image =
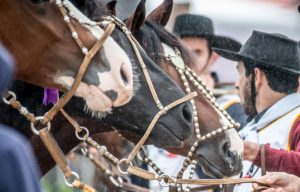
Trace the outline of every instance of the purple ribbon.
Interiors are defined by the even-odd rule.
[[[59,93],[57,89],[53,88],[44,88],[44,93],[43,104],[45,105],[49,105],[51,102],[53,105],[56,104],[59,98]]]

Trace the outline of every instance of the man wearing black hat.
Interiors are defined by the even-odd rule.
[[[197,66],[193,66],[193,70],[197,73],[208,87],[212,89],[214,88],[216,80],[212,77],[210,70],[211,66],[216,62],[218,56],[212,49],[212,47],[215,47],[227,49],[234,51],[239,51],[241,44],[238,42],[228,37],[221,36],[215,35],[212,20],[206,16],[190,14],[183,14],[176,17],[174,26],[173,31],[181,40],[183,44],[187,47],[194,53],[196,57]],[[227,110],[227,111],[233,118],[235,120],[241,124],[244,124],[246,120],[246,116],[243,114],[241,106],[237,95],[226,95],[216,99],[220,106]],[[199,167],[196,168],[199,177],[204,178],[210,178],[204,174]],[[216,188],[215,191],[219,191]]]
[[[236,85],[245,112],[253,118],[248,122],[240,134],[244,140],[244,165],[242,177],[258,177],[265,171],[261,171],[259,167],[265,168],[268,171],[282,171],[298,175],[300,174],[300,95],[296,92],[299,84],[298,80],[300,72],[300,52],[299,43],[282,35],[276,34],[271,34],[254,31],[251,36],[238,52],[217,48],[213,48],[218,54],[226,58],[234,61],[238,61],[237,68],[239,75],[239,79]],[[251,185],[241,185],[234,191],[251,191]],[[260,149],[260,144],[264,144]]]
[[[197,71],[200,76],[206,80],[206,84],[211,88],[215,86],[209,70],[212,64],[216,62],[218,56],[212,51],[212,47],[224,48],[236,51],[240,49],[241,45],[240,43],[230,38],[222,36],[215,35],[212,20],[207,17],[199,15],[187,14],[183,14],[176,17],[173,32],[179,36],[184,45],[194,52],[197,58],[197,62],[199,70]]]
[[[239,51],[241,44],[238,42],[228,37],[221,36],[215,35],[212,20],[209,18],[201,15],[187,14],[183,14],[176,17],[174,26],[173,31],[177,36],[179,36],[183,44],[195,53],[197,64],[197,66],[192,66],[198,76],[199,75],[209,88],[213,89],[217,81],[217,77],[215,74],[216,79],[213,78],[210,71],[211,66],[216,62],[218,56],[212,49],[212,47],[216,47],[230,50],[235,51]],[[242,124],[246,121],[246,116],[242,114],[242,109],[239,103],[237,95],[226,95],[222,97],[219,97],[217,101],[221,107],[225,108],[229,114],[233,117],[233,119]]]

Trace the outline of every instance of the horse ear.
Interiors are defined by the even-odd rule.
[[[147,16],[147,20],[157,23],[165,27],[168,22],[172,12],[173,6],[173,0],[164,0],[162,4],[160,5],[155,9]]]
[[[136,9],[134,14],[129,17],[126,23],[127,28],[133,33],[139,30],[142,25],[143,25],[145,21],[146,11],[145,4],[146,0],[141,0]]]
[[[110,14],[116,16],[116,7],[117,1],[115,0],[112,1],[107,3],[106,6],[106,7]]]

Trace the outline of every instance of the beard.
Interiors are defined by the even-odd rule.
[[[257,111],[255,106],[255,102],[253,102],[253,96],[255,101],[256,96],[256,93],[254,93],[255,95],[252,96],[251,85],[251,78],[249,78],[248,81],[246,81],[244,92],[244,104],[243,102],[242,106],[246,115],[251,116],[253,116],[257,114]]]

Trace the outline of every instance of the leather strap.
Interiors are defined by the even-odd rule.
[[[184,97],[173,102],[165,107],[164,106],[163,112],[161,111],[158,112],[153,119],[150,124],[145,133],[138,143],[136,145],[126,160],[127,165],[128,164],[132,161],[146,141],[153,129],[156,123],[161,116],[169,110],[178,105],[189,100],[194,97],[198,95],[197,94],[196,92],[192,92]]]
[[[96,190],[92,187],[86,184],[85,184],[79,180],[77,179],[76,178],[72,184],[75,188],[83,190],[83,192],[96,192]]]
[[[48,130],[47,128],[44,128],[39,131],[40,135],[40,137],[42,141],[53,158],[56,163],[63,172],[66,178],[67,178],[73,175],[72,174],[71,170],[63,153],[55,140],[52,135]]]
[[[196,192],[203,191],[207,191],[212,189],[212,190],[218,187],[217,185],[211,185],[213,186],[209,185],[207,186],[203,186],[192,188],[191,187],[190,192]]]
[[[262,176],[266,175],[266,171],[265,160],[265,148],[264,144],[262,144],[260,145],[261,159],[261,172]]]
[[[150,192],[150,190],[146,188],[131,184],[132,183],[124,182],[123,185],[122,189],[126,190],[127,191],[142,192]]]
[[[155,175],[155,174],[145,170],[138,167],[133,166],[129,166],[128,170],[126,171],[129,173],[142,178],[148,180],[155,180],[158,178]]]
[[[186,184],[195,185],[225,185],[232,184],[251,183],[256,183],[260,185],[266,186],[267,184],[264,182],[258,179],[253,178],[249,178],[231,179],[181,179],[169,178],[168,183]]]

